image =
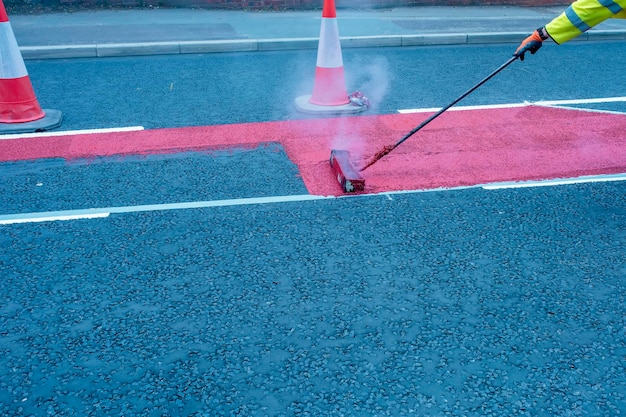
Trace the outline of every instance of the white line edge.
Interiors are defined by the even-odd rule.
[[[452,107],[446,111],[484,110],[506,108],[516,108],[530,106],[534,105],[538,106],[555,107],[561,107],[569,105],[582,104],[596,104],[605,103],[626,102],[626,96],[619,96],[617,97],[596,98],[584,99],[554,100],[542,100],[534,102],[527,101],[520,103],[509,103],[489,105],[477,105]],[[410,109],[401,109],[397,112],[403,114],[429,112],[435,112],[441,110],[441,108],[414,108]],[[585,111],[598,112],[617,114],[625,114],[622,112],[614,112],[601,110],[585,109],[571,107],[570,109]]]
[[[550,186],[571,185],[576,184],[605,182],[626,181],[626,173],[622,174],[614,174],[591,176],[585,176],[573,178],[556,179],[535,181],[511,182],[495,183],[482,185],[481,188],[488,190],[513,189],[518,188],[543,187]]]
[[[145,130],[143,126],[130,126],[128,127],[107,128],[61,131],[54,131],[38,132],[18,134],[9,134],[0,136],[0,140],[11,139],[40,138],[45,137],[66,136],[105,133],[128,132]]]
[[[149,205],[127,206],[58,211],[0,215],[0,225],[66,220],[92,219],[105,218],[112,214],[123,214],[141,212],[176,210],[267,204],[351,198],[358,198],[382,196],[391,201],[393,195],[425,193],[462,190],[480,188],[486,190],[496,190],[522,188],[569,185],[575,184],[626,181],[626,173],[621,174],[614,174],[534,181],[493,183],[468,186],[445,187],[430,189],[393,191],[370,194],[340,195],[342,196],[296,195],[235,199],[159,204]]]
[[[103,213],[85,214],[71,214],[52,216],[46,216],[45,213],[31,213],[32,217],[22,217],[10,218],[10,216],[0,216],[0,225],[6,225],[26,223],[46,222],[53,221],[64,221],[86,219],[106,218],[111,214],[107,212],[101,212]],[[72,213],[71,209],[68,213]],[[37,215],[41,214],[41,216]]]

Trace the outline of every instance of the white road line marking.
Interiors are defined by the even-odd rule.
[[[626,181],[626,173],[622,174],[601,175],[593,176],[585,176],[573,178],[556,179],[536,181],[511,182],[495,183],[482,185],[481,188],[488,190],[510,189],[519,188],[554,186],[565,185],[589,183],[609,182],[620,181]]]
[[[11,139],[36,138],[61,136],[80,135],[103,133],[111,133],[122,132],[139,131],[144,130],[144,126],[132,126],[128,127],[107,128],[97,129],[74,130],[64,131],[59,131],[39,132],[16,134],[1,135],[0,140]]]
[[[488,105],[482,105],[462,106],[452,107],[447,111],[484,110],[506,108],[516,108],[534,105],[541,106],[561,106],[581,104],[598,104],[605,103],[626,102],[626,97],[608,97],[604,98],[577,99],[559,100],[542,100],[535,102],[511,103]],[[410,113],[433,112],[441,110],[441,108],[416,108],[412,109],[401,109],[397,112],[404,114]],[[605,112],[601,110],[588,110],[590,111]],[[616,114],[623,114],[619,112],[612,112]],[[578,108],[572,108],[578,110],[585,110]]]
[[[510,103],[506,104],[486,105],[459,106],[450,108],[446,111],[455,111],[478,110],[498,109],[503,108],[512,108],[525,107],[530,105],[532,103],[525,102],[523,103]],[[412,109],[403,109],[397,111],[403,114],[413,113],[432,112],[436,112],[442,109],[440,108],[416,108]]]
[[[20,223],[31,223],[49,221],[105,218],[112,214],[123,214],[127,213],[220,207],[295,202],[352,198],[362,198],[376,196],[385,196],[388,200],[393,201],[392,195],[427,193],[464,190],[479,188],[486,190],[493,190],[553,186],[621,181],[626,181],[626,173],[614,174],[536,181],[491,183],[471,186],[464,186],[416,190],[404,190],[367,194],[348,194],[337,196],[297,195],[204,201],[161,204],[97,208],[78,210],[69,210],[0,215],[0,225],[8,225]]]
[[[333,198],[334,196],[298,195],[282,196],[235,199],[189,202],[148,205],[114,207],[103,209],[111,213],[126,213],[148,211],[156,211],[188,209],[235,206],[262,204],[276,203],[297,202],[319,200]]]
[[[259,204],[297,202],[337,198],[333,196],[293,195],[291,196],[282,196],[205,201],[159,204],[149,205],[127,206],[57,211],[24,213],[16,214],[0,215],[0,225],[49,221],[100,218],[107,217],[111,214],[119,214],[139,212],[162,211],[185,209],[191,209]]]
[[[542,107],[546,107],[563,109],[576,111],[580,112],[599,113],[609,114],[622,115],[626,114],[626,112],[611,111],[607,110],[578,107],[575,107],[563,105],[551,105],[537,104],[537,106]]]
[[[601,98],[581,99],[559,100],[544,100],[535,102],[534,104],[543,105],[557,105],[580,104],[597,104],[601,103],[622,102],[626,102],[626,97],[608,97],[606,98]]]
[[[21,215],[17,215],[11,219],[10,216],[0,216],[0,225],[5,225],[25,223],[45,222],[52,221],[63,221],[85,219],[106,218],[111,213],[103,212],[102,213],[86,214],[73,214],[46,216],[45,213],[28,213],[24,215],[26,217],[21,217]]]

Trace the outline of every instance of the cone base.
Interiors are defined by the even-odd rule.
[[[333,106],[322,106],[314,104],[310,102],[311,94],[306,96],[301,96],[295,99],[295,105],[297,110],[303,113],[312,114],[328,115],[351,114],[355,114],[360,113],[366,110],[367,106],[358,106],[351,103]]]
[[[30,122],[18,123],[0,123],[0,134],[9,134],[28,133],[45,131],[59,127],[62,123],[63,115],[61,111],[57,110],[44,109],[45,117]]]

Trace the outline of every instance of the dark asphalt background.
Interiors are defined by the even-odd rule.
[[[3,415],[295,415],[326,416],[415,415],[616,415],[625,408],[624,254],[626,249],[624,183],[497,191],[471,190],[329,200],[305,203],[115,215],[107,219],[16,225],[1,230],[3,277],[2,367],[6,370],[0,391]]]
[[[617,182],[493,191],[474,189],[356,197],[305,202],[120,214],[101,219],[0,226],[0,274],[3,278],[0,309],[0,414],[6,415],[391,416],[615,415],[626,412],[626,246],[626,183]],[[293,97],[310,92],[315,54],[307,52],[266,53],[27,62],[41,105],[65,112],[63,130],[138,125],[150,128],[301,118],[292,108]],[[304,188],[283,150],[271,145],[252,150],[100,159],[95,161],[40,161],[1,164],[1,214],[10,212],[304,193]],[[345,51],[350,89],[361,89],[375,99],[374,112],[391,113],[400,108],[442,106],[508,59],[509,46]],[[622,42],[543,48],[537,56],[515,64],[462,104],[493,104],[527,100],[624,96]]]
[[[0,174],[4,179],[4,188],[12,191],[3,195],[2,214],[13,213],[82,209],[102,207],[157,204],[270,196],[307,194],[306,188],[298,176],[298,169],[286,156],[282,147],[277,144],[269,144],[253,149],[237,149],[208,152],[183,152],[171,154],[145,156],[124,156],[74,160],[50,159],[35,162],[29,161],[0,164]]]

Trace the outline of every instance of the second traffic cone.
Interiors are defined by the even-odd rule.
[[[37,100],[29,77],[2,0],[0,0],[0,134],[9,133],[22,133],[42,131],[57,127],[61,124],[62,112],[54,110],[42,110]]]
[[[296,106],[298,110],[308,113],[355,113],[365,110],[362,106],[353,105],[346,89],[343,62],[334,0],[324,0],[321,27],[318,47],[317,62],[312,96],[303,96],[296,99]]]
[[[345,79],[343,62],[334,0],[325,0],[324,3],[318,48],[316,71],[312,96],[309,101],[313,104],[325,106],[335,106],[348,104],[349,100],[345,85]]]

